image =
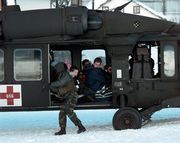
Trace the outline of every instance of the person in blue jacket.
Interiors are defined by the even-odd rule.
[[[100,57],[99,57],[95,58],[95,59],[93,63],[93,66],[92,66],[87,69],[86,68],[87,77],[86,82],[87,86],[93,90],[95,92],[101,89],[102,89],[102,88],[105,84],[106,80],[105,82],[105,73],[103,69],[101,67],[102,61]]]

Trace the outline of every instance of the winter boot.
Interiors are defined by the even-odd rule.
[[[61,130],[55,133],[54,135],[62,135],[66,134],[66,130],[65,129],[61,129]]]
[[[69,114],[68,116],[73,123],[78,127],[78,131],[77,132],[78,134],[82,132],[86,131],[85,127],[83,126],[81,122],[77,117],[76,113],[72,112],[74,113],[71,115]]]
[[[79,134],[86,131],[86,129],[81,123],[79,126],[78,124],[78,128],[79,128],[77,132]]]

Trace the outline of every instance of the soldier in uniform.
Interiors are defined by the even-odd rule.
[[[51,83],[50,88],[52,92],[57,93],[57,95],[59,98],[63,98],[63,102],[61,108],[60,106],[59,121],[60,131],[56,132],[55,135],[61,135],[66,134],[66,123],[67,119],[66,114],[70,119],[78,128],[77,134],[78,133],[80,133],[86,131],[85,127],[84,127],[74,111],[74,109],[76,105],[78,96],[77,95],[76,89],[72,76],[68,73],[66,65],[63,63],[57,63],[54,67],[56,71],[56,74],[57,80]]]

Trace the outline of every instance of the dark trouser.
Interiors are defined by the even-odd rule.
[[[61,129],[65,129],[66,127],[66,126],[67,119],[66,114],[72,122],[77,126],[81,125],[81,121],[78,118],[75,112],[74,111],[75,105],[76,107],[77,99],[77,94],[75,93],[69,93],[69,94],[65,100],[63,104],[60,108],[59,119],[59,125]]]

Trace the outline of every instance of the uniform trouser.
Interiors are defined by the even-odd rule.
[[[77,99],[77,94],[75,93],[70,93],[65,100],[63,104],[60,108],[59,119],[59,125],[61,129],[65,129],[66,127],[67,117],[65,116],[68,116],[71,121],[77,126],[81,125],[81,121],[78,118],[75,112],[74,111],[75,105],[76,107]]]

